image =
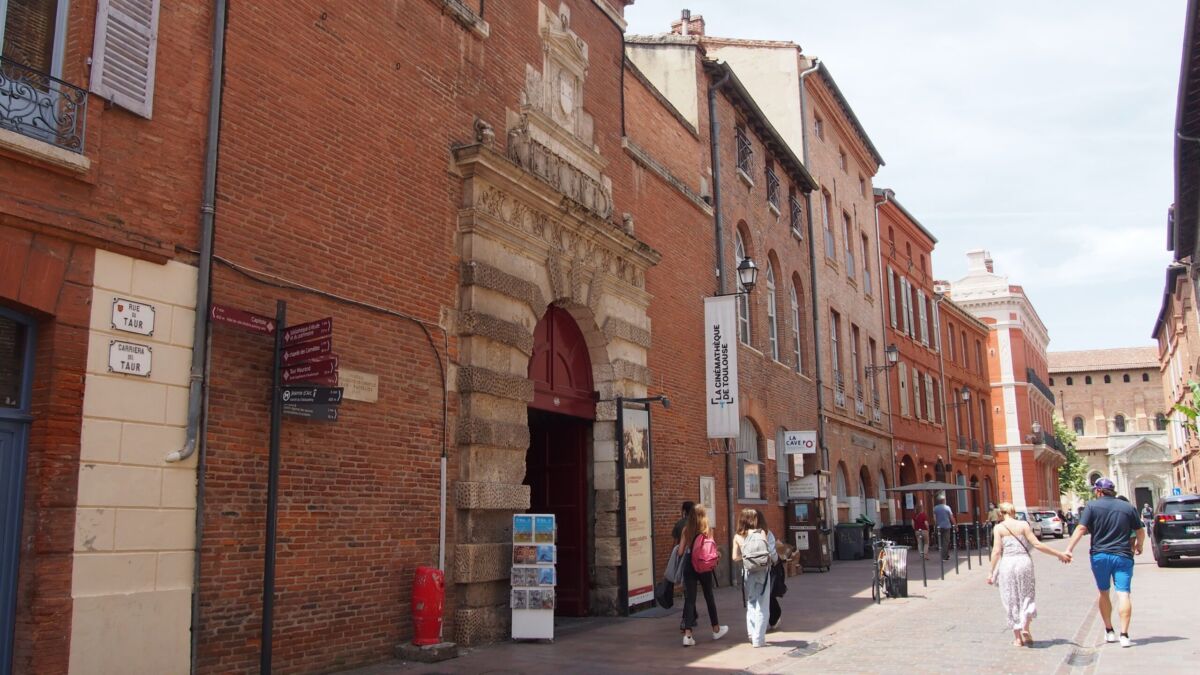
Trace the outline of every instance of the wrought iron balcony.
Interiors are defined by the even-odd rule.
[[[994,451],[994,447],[992,443],[984,443],[984,455],[988,456],[992,455]]]
[[[970,452],[978,454],[980,451],[980,445],[977,439],[972,438],[970,442]]]
[[[1055,396],[1051,389],[1044,383],[1032,368],[1027,367],[1026,372],[1028,382],[1033,385],[1036,389],[1046,397],[1051,404],[1055,404]]]
[[[14,61],[0,57],[0,127],[78,153],[83,153],[86,121],[87,91],[46,74],[34,70]]]
[[[962,435],[957,436],[958,443],[957,448],[963,450],[967,449],[968,442],[966,437]]]

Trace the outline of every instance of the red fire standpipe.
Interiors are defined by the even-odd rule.
[[[416,569],[412,594],[412,612],[414,631],[413,644],[421,646],[438,644],[441,640],[444,599],[444,573],[437,568],[421,566]]]

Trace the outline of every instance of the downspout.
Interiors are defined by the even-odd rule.
[[[881,300],[884,292],[882,249],[882,243],[879,212],[880,208],[889,201],[894,194],[892,190],[886,188],[883,192],[883,200],[874,204],[874,208],[878,274],[879,284],[879,293]],[[884,369],[886,399],[888,406],[888,430],[892,437],[891,447],[892,451],[892,483],[894,487],[899,484],[898,476],[897,457],[894,434],[894,419],[892,415],[890,377],[888,371]],[[889,324],[885,302],[879,302],[881,318],[882,334],[887,337]],[[896,516],[889,504],[889,513],[895,522]],[[944,398],[945,388],[943,383],[942,389]],[[872,377],[878,377],[874,372]],[[890,295],[888,299],[891,302]]]
[[[227,0],[216,0],[214,7],[209,107],[201,211],[201,227],[192,357],[189,379],[189,400],[184,447],[166,456],[165,461],[172,463],[185,460],[194,454],[201,442],[201,424],[207,404],[205,384],[209,363],[209,312],[215,217],[215,195],[224,72],[225,37],[227,16]],[[197,463],[197,489],[195,519],[195,544],[191,601],[190,671],[195,674],[197,667],[200,602],[201,543],[204,524],[205,454],[202,450]]]
[[[723,295],[725,291],[725,282],[723,248],[723,227],[720,170],[720,156],[719,149],[720,127],[716,107],[716,98],[718,90],[728,82],[732,71],[726,70],[724,76],[714,83],[710,82],[708,90],[708,109],[710,124],[710,154],[712,171],[716,269],[717,283],[717,295]],[[727,532],[727,550],[732,552],[734,531],[736,527],[734,513],[734,489],[731,466],[732,458],[729,452],[728,438],[726,439],[724,457],[728,523]],[[731,586],[735,583],[732,563],[729,567],[729,582]]]
[[[815,249],[815,227],[813,219],[812,192],[806,206],[808,225],[808,246],[810,258],[810,293],[815,366],[814,371],[817,399],[817,412],[818,440],[821,452],[820,459],[821,468],[828,476],[830,459],[829,449],[826,441],[823,384],[821,365],[820,311],[818,297],[818,279]],[[799,80],[802,151],[802,159],[806,168],[810,167],[805,79],[820,67],[820,58],[814,58],[810,67],[800,73]],[[831,514],[827,513],[825,519],[828,526]]]

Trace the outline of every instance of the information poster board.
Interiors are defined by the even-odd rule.
[[[622,449],[627,587],[628,591],[628,606],[632,607],[653,601],[653,587],[654,583],[649,459],[651,450],[650,413],[645,408],[625,407],[622,412]]]
[[[557,576],[556,523],[554,514],[518,514],[513,516],[512,538],[513,542],[513,553],[510,580],[510,607],[512,611],[512,639],[553,639]]]

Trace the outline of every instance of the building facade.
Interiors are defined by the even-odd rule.
[[[987,343],[973,341],[968,337],[965,347],[969,354],[964,357],[970,361],[986,361],[992,389],[991,428],[996,455],[999,500],[1012,502],[1019,509],[1059,509],[1058,469],[1066,459],[1053,434],[1054,394],[1046,383],[1049,377],[1046,356],[1049,336],[1032,303],[1019,285],[1009,284],[1007,277],[994,273],[991,255],[982,249],[968,252],[968,274],[951,285],[951,296],[956,303],[990,327]]]
[[[1162,382],[1162,408],[1168,411],[1166,431],[1170,449],[1174,484],[1186,493],[1196,493],[1200,488],[1197,470],[1200,470],[1200,437],[1184,423],[1188,421],[1182,412],[1175,409],[1175,404],[1194,405],[1191,384],[1197,377],[1197,356],[1200,352],[1200,331],[1194,298],[1194,287],[1190,282],[1185,265],[1176,265],[1168,268],[1162,302],[1152,335],[1157,342],[1156,358],[1158,366],[1157,378]]]

